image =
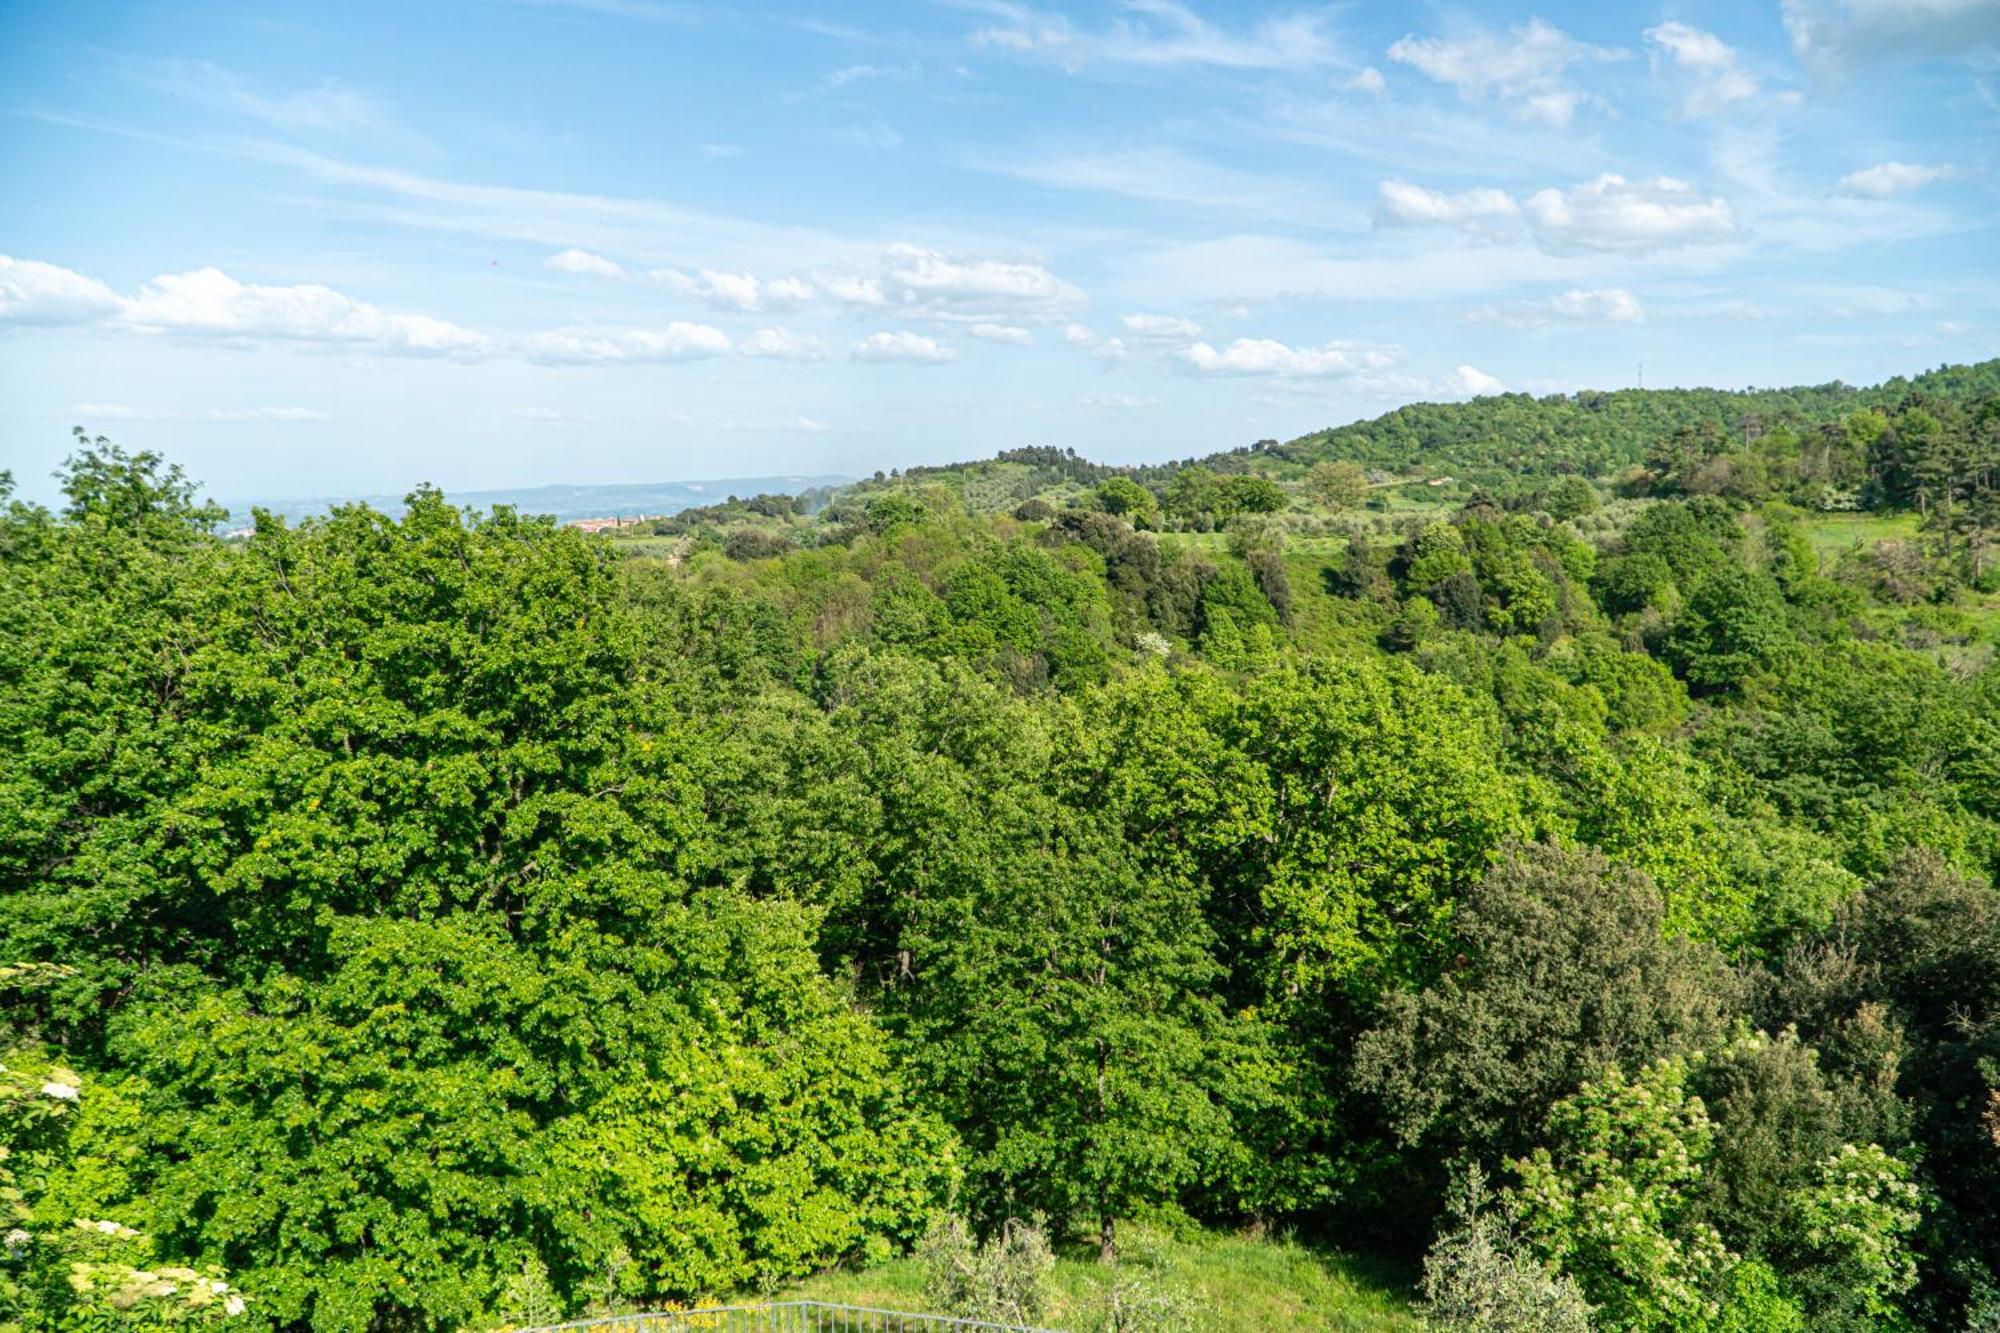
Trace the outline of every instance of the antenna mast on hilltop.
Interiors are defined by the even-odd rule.
[[[1638,378],[1637,387],[1643,391],[1643,362],[1638,363]]]

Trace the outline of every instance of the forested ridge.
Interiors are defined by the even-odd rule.
[[[741,497],[616,540],[418,490],[399,521],[359,505],[231,542],[177,468],[80,435],[57,511],[0,496],[0,1081],[1,1321],[32,1329],[212,1324],[326,1330],[489,1327],[754,1291],[1033,1221],[1059,1250],[1116,1263],[1138,1237],[1245,1231],[1407,1259],[1423,1318],[1449,1329],[2000,1329],[2000,362],[1857,390],[1641,391],[1408,407],[1372,423],[1165,468],[1109,469],[1055,448],[885,477],[827,497]],[[1198,1295],[1127,1308],[1120,1327],[1202,1327]]]

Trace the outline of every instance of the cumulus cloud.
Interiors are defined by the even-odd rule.
[[[2000,44],[2000,0],[1781,0],[1782,19],[1796,56],[1819,76],[1837,80],[1860,68],[1933,59],[1991,59]]]
[[[1354,374],[1361,371],[1385,369],[1394,363],[1394,358],[1381,349],[1350,341],[1334,341],[1318,347],[1295,347],[1271,339],[1237,338],[1221,351],[1206,342],[1197,342],[1178,353],[1183,363],[1197,371],[1213,374],[1259,375],[1307,377]]]
[[[909,306],[925,306],[963,311],[986,309],[1054,310],[1082,304],[1082,292],[1039,263],[952,255],[905,243],[888,248],[874,284],[884,301]]]
[[[1438,382],[1437,391],[1447,397],[1476,397],[1505,393],[1505,386],[1501,380],[1470,365],[1462,364]]]
[[[1407,34],[1388,49],[1388,56],[1456,89],[1463,101],[1475,103],[1493,99],[1510,105],[1519,118],[1557,128],[1566,127],[1589,94],[1566,79],[1571,65],[1623,59],[1625,53],[1576,40],[1538,17],[1503,34],[1467,23],[1450,36],[1419,38]]]
[[[1677,21],[1667,21],[1646,30],[1644,36],[1652,51],[1652,62],[1656,72],[1666,65],[1674,67],[1689,82],[1681,104],[1682,114],[1689,117],[1709,117],[1733,104],[1753,98],[1760,89],[1756,79],[1741,67],[1738,52],[1713,34]]]
[[[1581,323],[1637,323],[1645,318],[1644,307],[1637,297],[1623,287],[1571,289],[1543,300],[1518,302],[1503,306],[1481,308],[1467,317],[1467,322],[1477,324],[1495,323],[1515,327],[1540,327],[1560,322]]]
[[[616,330],[573,329],[548,331],[525,340],[522,351],[530,360],[544,364],[672,363],[717,356],[730,351],[730,340],[719,328],[677,320],[660,329],[639,328]]]
[[[627,278],[629,274],[621,265],[600,255],[577,248],[569,248],[550,256],[544,262],[545,267],[572,274],[596,276],[617,279]]]
[[[1881,199],[1916,189],[1951,176],[1954,169],[1947,165],[1926,165],[1889,161],[1850,173],[1839,181],[1838,192],[1851,197]]]
[[[873,333],[856,342],[850,350],[854,360],[873,363],[908,362],[923,364],[940,364],[954,360],[957,355],[955,350],[930,337],[905,331]]]
[[[1142,337],[1183,339],[1195,337],[1201,333],[1201,327],[1193,321],[1184,318],[1150,313],[1132,313],[1121,316],[1121,323],[1126,330]]]
[[[1476,228],[1501,220],[1512,220],[1519,213],[1515,201],[1503,191],[1492,188],[1476,188],[1456,194],[1448,194],[1399,180],[1387,180],[1380,183],[1375,217],[1378,226],[1446,225],[1467,228]]]
[[[1692,184],[1664,176],[1635,181],[1609,173],[1567,190],[1544,189],[1528,197],[1521,205],[1529,227],[1541,247],[1557,254],[1584,251],[1647,251],[1696,243],[1728,240],[1738,233],[1737,221],[1726,199],[1705,195]]]
[[[1098,340],[1097,336],[1088,326],[1073,322],[1065,325],[1062,332],[1065,342],[1073,346],[1094,346]]]
[[[343,344],[390,352],[472,355],[490,350],[489,341],[481,334],[434,317],[386,312],[320,285],[272,286],[245,284],[212,267],[156,278],[120,305],[119,320],[139,331]]]
[[[1208,23],[1176,0],[1129,0],[1125,15],[1101,30],[1081,29],[1063,15],[1007,0],[970,0],[963,7],[981,11],[995,20],[971,33],[973,44],[1053,60],[1074,71],[1096,62],[1162,67],[1205,66],[1235,69],[1304,69],[1335,62],[1339,55],[1320,14],[1308,13],[1272,18],[1237,32]]]
[[[1034,341],[1032,331],[1025,327],[987,322],[979,322],[972,325],[969,331],[972,336],[986,340],[1022,346],[1031,345]]]
[[[796,308],[817,301],[860,307],[895,306],[902,317],[1010,324],[1025,318],[1044,318],[1083,305],[1084,294],[1038,261],[953,254],[905,243],[886,248],[872,267],[822,271],[811,275],[774,277],[708,268],[655,268],[642,275],[679,295],[720,311],[752,313]],[[592,252],[570,248],[548,258],[546,265],[566,272],[608,277],[634,277],[622,263]]]
[[[115,314],[122,306],[121,298],[103,283],[58,265],[0,255],[0,323],[39,325],[89,324]]]
[[[814,292],[809,284],[797,278],[762,279],[752,274],[702,269],[692,275],[672,268],[654,269],[650,275],[677,293],[717,309],[753,313],[772,308],[795,306],[811,299]]]
[[[741,340],[737,349],[742,355],[750,357],[798,361],[816,361],[826,357],[826,348],[819,338],[780,327],[767,327],[756,331]]]

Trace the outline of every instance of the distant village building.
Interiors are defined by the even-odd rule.
[[[630,517],[616,516],[587,518],[571,520],[565,525],[587,533],[610,531],[661,521],[664,515],[639,515]]]

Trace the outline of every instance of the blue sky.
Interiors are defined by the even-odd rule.
[[[42,498],[76,423],[173,456],[225,498],[726,476],[853,472],[1051,443],[1110,461],[1161,459],[1295,434],[1420,399],[1631,384],[1759,384],[1871,379],[2000,354],[2000,0],[1774,0],[1654,4],[1019,4],[990,0],[832,6],[658,0],[1,3],[0,464]]]

